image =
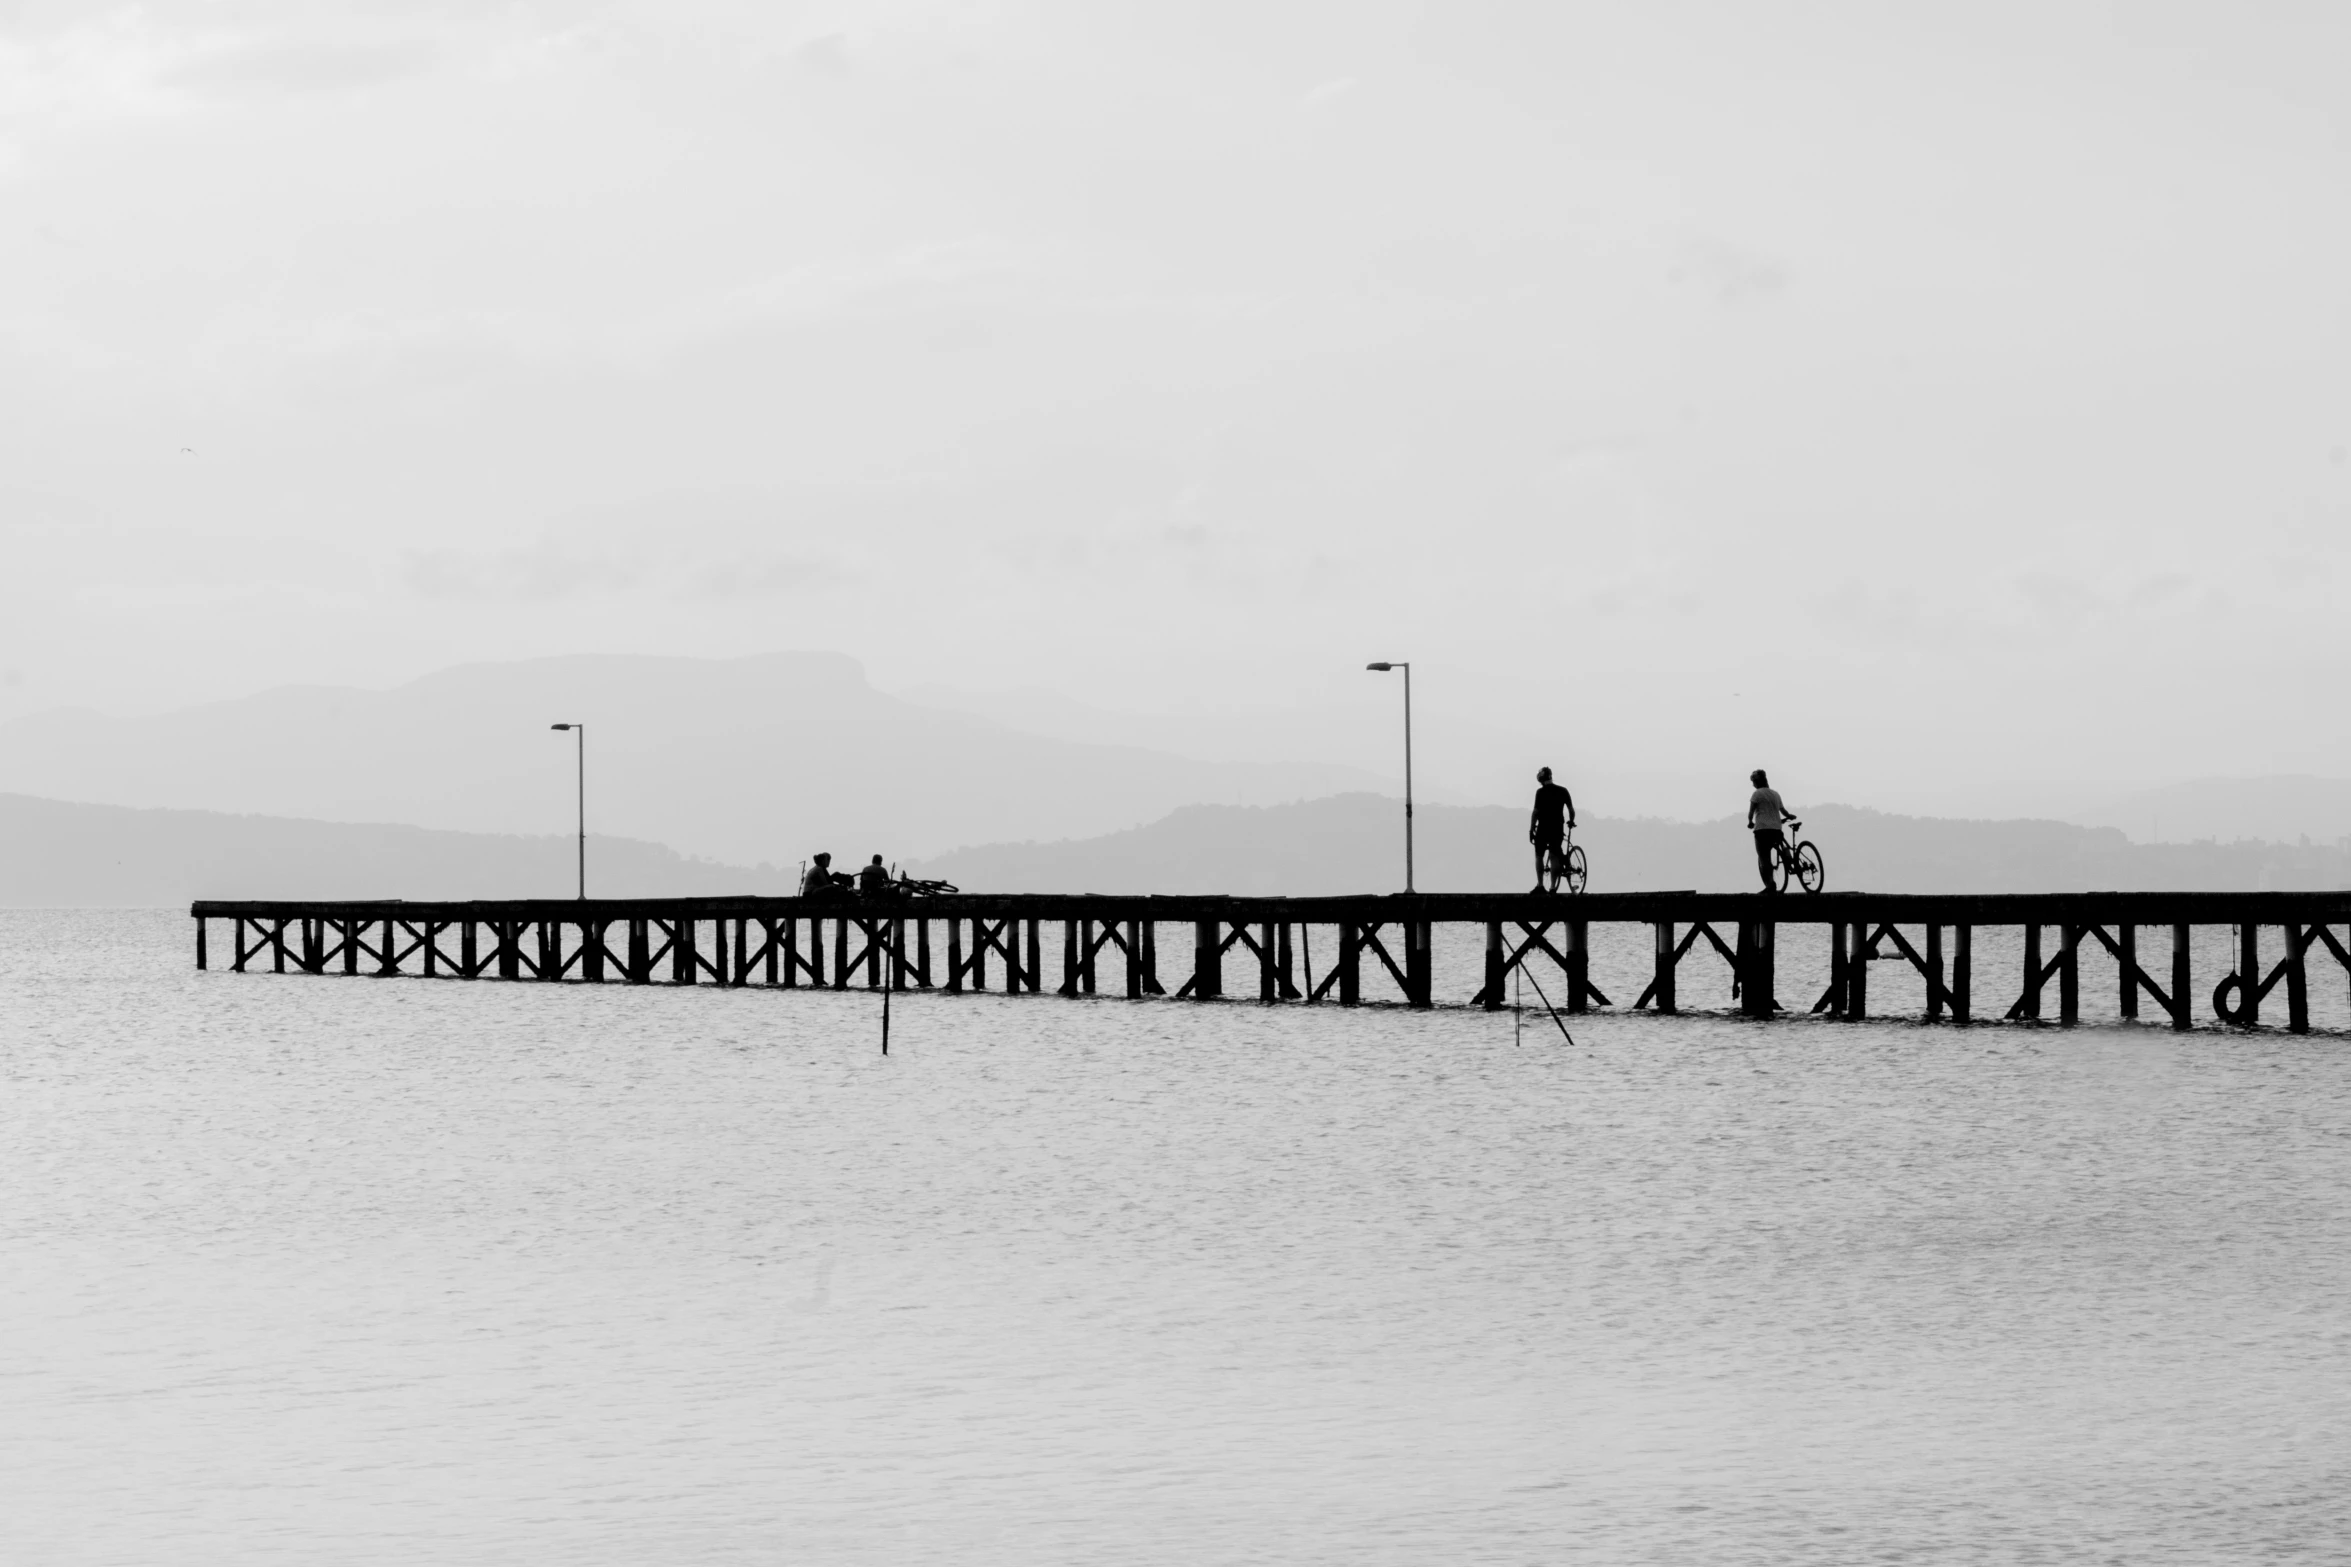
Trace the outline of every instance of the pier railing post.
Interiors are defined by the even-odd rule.
[[[1193,995],[1195,999],[1205,1001],[1221,997],[1221,955],[1219,950],[1221,922],[1216,920],[1195,920],[1195,939]]]
[[[2117,925],[2115,933],[2118,952],[2118,1014],[2124,1021],[2135,1021],[2139,1016],[2140,987],[2138,973],[2135,924],[2126,922]]]
[[[1972,1020],[1972,925],[1962,924],[1954,926],[1949,993],[1952,1023],[1966,1027]]]
[[[1661,1014],[1674,1016],[1678,1011],[1676,976],[1678,966],[1676,954],[1676,928],[1673,920],[1656,921],[1654,928],[1655,947],[1653,980],[1655,1009]]]
[[[1489,1012],[1503,1010],[1504,966],[1503,925],[1498,921],[1489,921],[1486,925],[1486,939],[1483,988],[1481,993],[1484,1009]]]
[[[1939,923],[1929,922],[1924,926],[1925,956],[1927,971],[1926,1014],[1928,1021],[1940,1021],[1944,1015],[1947,1003],[1947,994],[1944,975],[1943,928]]]
[[[1588,921],[1570,920],[1562,922],[1562,931],[1566,972],[1567,1011],[1572,1014],[1583,1014],[1589,1011],[1589,960]]]
[[[2310,1030],[2305,958],[2308,937],[2306,928],[2298,917],[2291,917],[2285,925],[2286,957],[2285,980],[2287,991],[2290,1033],[2307,1034]]]
[[[2061,946],[2059,956],[2059,1021],[2062,1026],[2075,1026],[2079,1020],[2079,973],[2078,948],[2085,927],[2071,922],[2059,926]]]
[[[1764,1019],[1772,1018],[1776,1009],[1774,986],[1775,982],[1774,945],[1775,925],[1764,921],[1742,921],[1742,948],[1746,958],[1741,983],[1742,1009],[1747,1015]]]
[[[1828,989],[1831,1015],[1840,1018],[1849,1017],[1850,966],[1848,921],[1838,920],[1829,924],[1830,954],[1830,977]]]
[[[2249,920],[2238,926],[2238,944],[2239,950],[2237,970],[2241,985],[2238,995],[2238,1008],[2234,1021],[2246,1027],[2258,1026],[2260,1012],[2259,991],[2262,978],[2258,934],[2259,922]]]
[[[2190,1030],[2193,1025],[2191,979],[2192,927],[2184,923],[2173,923],[2172,930],[2171,994],[2172,1026],[2176,1032]]]
[[[2035,1020],[2040,1019],[2043,980],[2042,927],[2037,922],[2024,925],[2023,990],[2019,1015],[2022,1019]]]
[[[1869,965],[1872,950],[1869,921],[1863,920],[1851,926],[1851,950],[1847,958],[1845,993],[1845,1018],[1849,1021],[1864,1021],[1869,1015]]]

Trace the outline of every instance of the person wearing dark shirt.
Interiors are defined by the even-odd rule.
[[[1575,826],[1575,812],[1570,791],[1554,782],[1552,769],[1545,765],[1537,774],[1538,784],[1530,820],[1529,838],[1536,848],[1537,890],[1541,891],[1544,869],[1555,857],[1563,856],[1567,833]]]
[[[864,896],[874,896],[888,893],[891,887],[891,877],[884,865],[882,856],[877,853],[858,875],[858,892]]]
[[[831,856],[826,852],[820,852],[813,856],[810,868],[805,876],[801,891],[803,896],[817,896],[828,895],[847,882],[848,878],[836,875],[830,870]]]

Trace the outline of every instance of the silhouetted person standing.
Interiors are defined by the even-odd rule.
[[[1777,891],[1775,873],[1779,856],[1785,844],[1783,827],[1790,818],[1780,794],[1769,785],[1765,770],[1757,769],[1749,775],[1754,788],[1747,814],[1747,824],[1754,836],[1758,869],[1764,892]]]
[[[1530,819],[1529,838],[1536,848],[1537,891],[1542,892],[1545,869],[1564,853],[1565,834],[1576,825],[1571,791],[1553,781],[1552,769],[1545,765],[1537,774],[1538,784]]]

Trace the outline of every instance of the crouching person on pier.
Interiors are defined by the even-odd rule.
[[[802,897],[830,897],[853,886],[852,877],[834,872],[830,869],[832,856],[828,852],[820,852],[814,855],[801,887]]]

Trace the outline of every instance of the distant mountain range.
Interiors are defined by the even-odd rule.
[[[569,897],[577,890],[575,838],[456,833],[408,826],[335,823],[196,811],[146,810],[0,795],[0,907],[178,907],[196,898],[454,898]],[[664,846],[629,839],[589,839],[589,891],[602,897],[787,891],[797,869],[741,868],[685,859]]]
[[[1127,745],[1088,744],[1026,733],[989,718],[925,707],[874,690],[856,661],[830,653],[779,653],[725,660],[623,656],[568,657],[452,668],[386,691],[290,685],[239,700],[133,719],[65,709],[0,723],[0,791],[113,805],[240,812],[329,821],[402,823],[474,833],[565,834],[574,824],[574,739],[549,731],[553,722],[587,723],[587,807],[591,831],[669,844],[683,854],[734,863],[792,863],[816,851],[896,857],[1001,837],[1087,835],[1136,825],[1198,800],[1263,803],[1378,785],[1360,769],[1304,763],[1206,762]]]
[[[2114,826],[2139,841],[2183,845],[2206,839],[2218,841],[2254,840],[2296,844],[2303,840],[2338,845],[2351,839],[2351,780],[2304,775],[2277,775],[2247,778],[2210,778],[2184,781],[2134,793],[2078,815],[2083,824]]]
[[[980,845],[922,862],[920,872],[984,891],[1201,892],[1304,895],[1397,890],[1403,882],[1403,822],[1400,802],[1365,793],[1272,807],[1189,806],[1141,828],[1078,841]],[[2256,843],[2132,844],[2120,830],[2032,820],[1970,821],[1902,816],[1830,804],[1807,811],[1804,834],[1823,848],[1832,889],[1954,892],[2351,887],[2351,849]],[[1585,818],[1577,836],[1591,863],[1591,890],[1689,889],[1732,892],[1756,886],[1750,838],[1736,817],[1709,823]],[[1531,886],[1532,862],[1523,810],[1423,805],[1416,817],[1416,886],[1425,891],[1471,891]]]

